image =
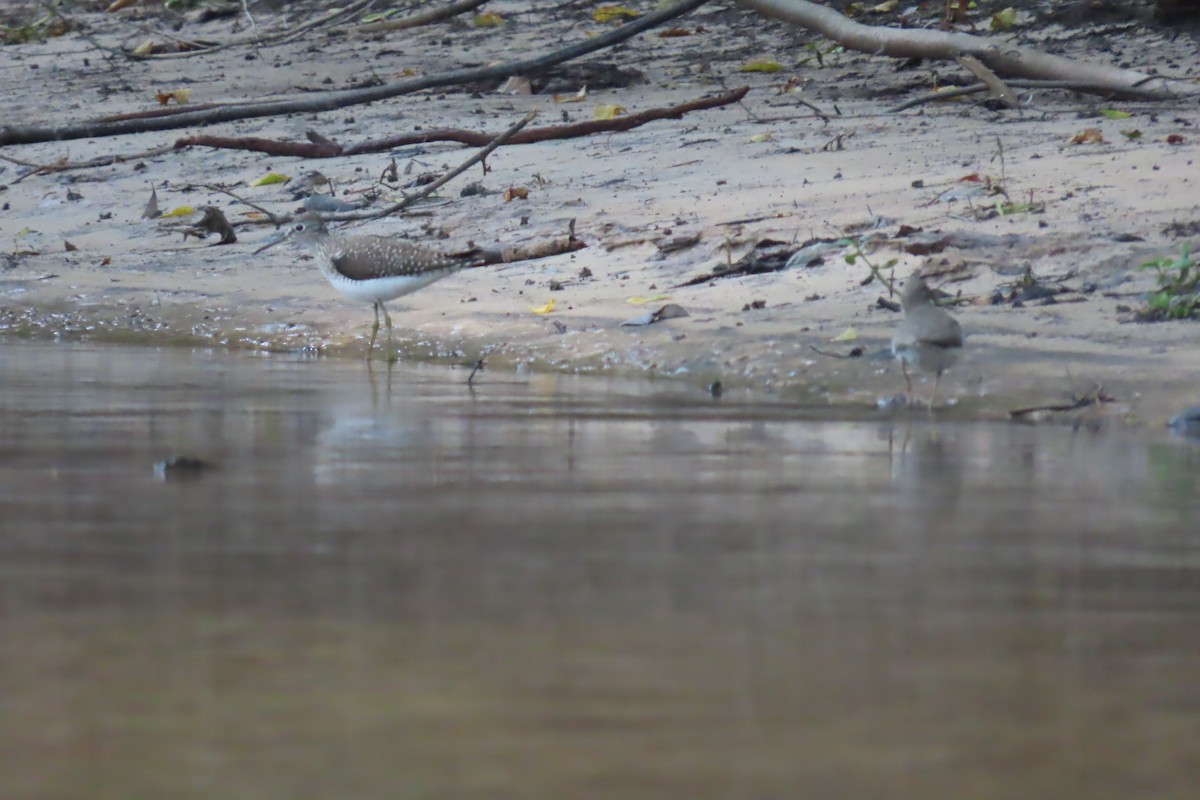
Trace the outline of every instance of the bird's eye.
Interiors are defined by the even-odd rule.
[[[302,233],[306,227],[304,223],[296,223],[293,228],[296,233]]]

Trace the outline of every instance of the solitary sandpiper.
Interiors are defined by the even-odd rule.
[[[258,253],[288,238],[313,254],[322,273],[332,286],[344,295],[360,301],[374,303],[375,315],[367,357],[371,358],[379,329],[381,312],[387,328],[388,358],[393,358],[392,323],[384,302],[416,291],[468,265],[471,260],[470,254],[446,254],[402,240],[372,235],[344,236],[331,233],[319,215],[310,210],[298,215],[286,233],[258,249]]]
[[[928,405],[932,409],[943,372],[952,365],[963,345],[961,325],[947,311],[936,305],[935,295],[918,273],[914,273],[906,282],[901,296],[905,317],[892,341],[892,353],[900,360],[906,383],[906,400],[912,402],[912,385],[908,367],[912,366],[918,370],[935,373],[935,381]]]

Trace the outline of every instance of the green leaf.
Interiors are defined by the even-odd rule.
[[[992,15],[990,23],[991,30],[996,31],[1000,31],[1009,30],[1014,24],[1016,20],[1016,12],[1014,8],[1008,7]]]
[[[784,67],[780,63],[773,61],[760,60],[746,63],[741,66],[738,71],[746,73],[754,72],[761,73],[773,73],[783,71]]]

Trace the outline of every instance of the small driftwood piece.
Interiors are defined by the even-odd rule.
[[[1016,95],[998,76],[975,57],[968,54],[962,54],[956,60],[959,64],[973,74],[979,81],[985,85],[1010,109],[1020,109],[1020,102]]]
[[[460,129],[436,129],[369,141],[346,147],[327,141],[306,143],[281,141],[256,137],[229,137],[202,135],[179,138],[175,144],[176,148],[198,146],[255,151],[275,156],[291,156],[309,158],[326,158],[384,152],[398,147],[433,142],[456,142],[470,146],[487,146],[494,138],[494,134]],[[742,87],[722,95],[694,100],[671,107],[657,108],[608,120],[590,120],[578,123],[537,128],[517,133],[506,144],[527,144],[551,140],[577,138],[595,134],[627,131],[656,120],[680,118],[690,112],[715,108],[739,102],[749,92],[749,87]]]
[[[1091,393],[1081,396],[1074,396],[1071,402],[1059,404],[1051,404],[1027,407],[1011,410],[1009,414],[1010,419],[1019,420],[1041,413],[1065,413],[1092,406],[1099,406],[1114,400],[1114,398],[1105,394],[1102,385],[1098,385]]]

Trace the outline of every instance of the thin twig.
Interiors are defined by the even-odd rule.
[[[219,192],[231,197],[240,202],[266,215],[274,225],[279,226],[282,222],[282,220],[265,208],[247,200],[232,192],[215,184],[200,184],[201,186],[210,190]]]
[[[154,53],[143,56],[138,60],[166,60],[186,58],[210,54],[224,50],[247,45],[262,46],[285,44],[299,38],[312,29],[360,11],[371,5],[377,0],[359,0],[347,7],[334,9],[321,16],[288,30],[260,37],[256,34],[252,37],[243,38],[217,45],[205,47],[164,32],[157,32],[127,20],[121,21],[152,35],[160,35],[186,45],[194,49],[170,53]]]
[[[401,201],[365,217],[367,219],[379,218],[393,214],[421,199],[428,196],[451,180],[464,172],[475,164],[484,160],[489,154],[509,140],[514,135],[523,128],[537,116],[537,111],[530,111],[522,119],[492,140],[489,144],[457,167],[430,184]]]
[[[1096,93],[1106,90],[1112,95],[1117,95],[1148,99],[1161,99],[1161,95],[1151,91],[1141,91],[1133,87],[1123,88],[1117,92],[1111,87],[1081,82],[1045,80],[1025,80],[1009,79],[1004,82],[1010,87],[1029,89],[1065,90]],[[922,104],[952,99],[972,94],[991,91],[990,87],[983,84],[972,85],[930,92],[888,109],[886,113],[897,113]]]
[[[369,34],[429,25],[461,14],[483,5],[488,0],[458,0],[444,7],[421,12],[404,18],[361,24],[356,29],[357,33]]]
[[[242,0],[242,6],[244,14],[249,21],[255,38],[258,39],[258,31],[256,22],[248,7],[248,0]]]
[[[309,31],[318,27],[329,24],[343,17],[352,15],[365,10],[377,0],[360,0],[343,9],[336,9],[317,19],[303,24],[281,36],[272,38],[271,44],[284,44],[289,43],[299,38]]]
[[[485,368],[485,358],[480,358],[474,362],[472,369],[468,377],[466,382],[468,386],[473,386],[473,380],[477,372],[482,372]]]
[[[100,167],[140,159],[157,157],[175,150],[173,144],[154,148],[138,153],[125,155],[117,154],[99,157],[80,162],[42,165],[0,154],[0,158],[15,164],[32,168],[29,172],[12,181],[14,184],[34,175]]]
[[[1068,412],[1091,406],[1098,406],[1112,401],[1114,399],[1104,393],[1103,386],[1098,384],[1093,392],[1082,397],[1073,395],[1072,403],[1052,404],[1014,409],[1009,412],[1010,419],[1018,419],[1039,412]]]

